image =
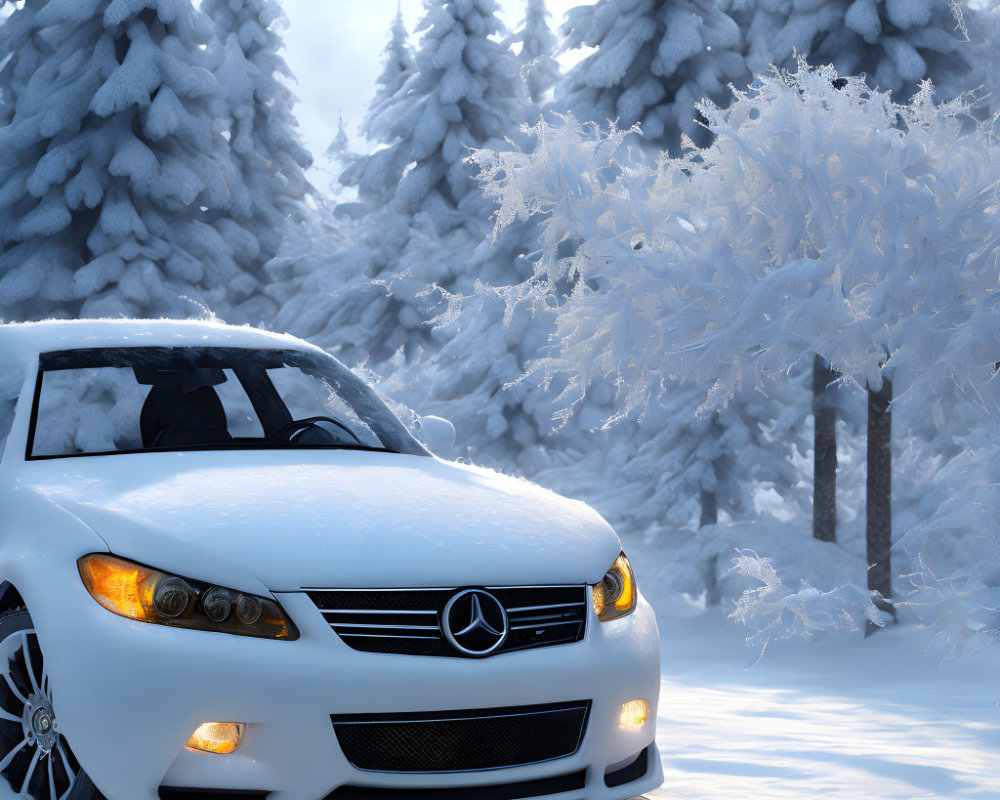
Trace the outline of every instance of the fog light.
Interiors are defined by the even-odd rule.
[[[622,705],[619,724],[621,729],[634,731],[642,728],[645,724],[649,715],[649,701],[645,699],[637,699],[625,703]]]
[[[204,752],[223,755],[233,753],[239,745],[244,726],[242,723],[208,722],[199,726],[192,735],[187,745],[188,748]]]

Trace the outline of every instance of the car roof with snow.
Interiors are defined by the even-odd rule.
[[[247,326],[239,326],[205,320],[171,320],[108,319],[104,320],[54,320],[35,322],[0,324],[0,360],[24,363],[32,360],[40,353],[83,348],[208,346],[271,349],[292,349],[323,354],[322,350],[294,336],[269,332]]]

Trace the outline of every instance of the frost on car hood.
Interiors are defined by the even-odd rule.
[[[250,590],[292,591],[313,587],[431,587],[550,584],[597,582],[619,552],[620,540],[604,520],[585,504],[567,500],[532,484],[485,470],[424,457],[354,451],[290,452],[242,452],[148,453],[41,462],[33,465],[30,487],[77,516],[103,538],[113,553],[189,577]]]

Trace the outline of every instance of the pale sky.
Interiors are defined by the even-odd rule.
[[[336,134],[338,115],[342,112],[354,149],[364,149],[357,127],[375,90],[375,82],[380,72],[382,51],[387,41],[389,27],[399,4],[410,35],[423,14],[423,0],[282,0],[288,20],[285,58],[299,82],[294,88],[301,101],[296,109],[305,142],[318,161]],[[524,16],[524,0],[500,0],[505,23],[511,28],[518,27]],[[554,30],[560,24],[566,9],[594,0],[548,0]]]

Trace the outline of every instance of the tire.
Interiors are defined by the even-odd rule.
[[[62,734],[58,732],[58,721],[52,708],[51,687],[30,615],[24,608],[0,613],[0,799],[14,795],[40,800],[105,800],[83,771]]]

